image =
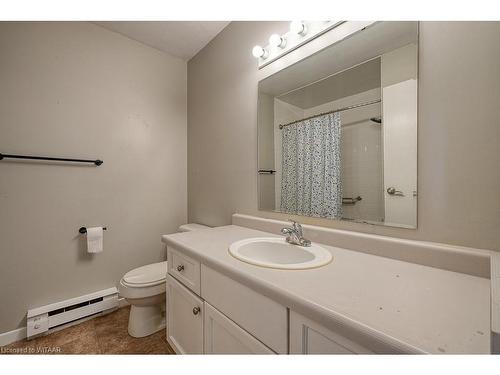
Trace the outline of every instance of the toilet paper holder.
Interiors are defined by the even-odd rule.
[[[78,231],[79,231],[80,234],[84,234],[87,233],[87,228],[85,227],[80,227]],[[103,227],[103,230],[107,230],[107,228],[105,227]]]

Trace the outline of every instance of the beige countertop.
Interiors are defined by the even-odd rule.
[[[490,353],[490,279],[478,277],[325,245],[321,245],[333,254],[333,261],[327,265],[319,268],[306,270],[282,270],[259,267],[238,260],[229,254],[228,247],[234,241],[252,237],[280,237],[269,233],[233,225],[162,236],[162,241],[172,246],[212,268],[298,312],[328,327],[329,323],[339,323],[366,332],[392,347],[407,352],[468,354],[479,353]]]

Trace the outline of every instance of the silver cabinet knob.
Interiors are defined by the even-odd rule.
[[[184,269],[184,265],[179,265],[178,264],[177,269],[178,272],[182,272]]]
[[[194,307],[192,311],[194,315],[198,315],[201,310],[200,307],[196,306],[197,307]]]

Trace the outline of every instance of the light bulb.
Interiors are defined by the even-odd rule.
[[[253,47],[252,51],[252,55],[256,58],[260,58],[264,59],[266,58],[268,54],[266,50],[262,47],[258,45],[257,45]]]
[[[301,21],[292,21],[290,24],[290,31],[293,33],[301,35],[305,35],[306,33],[306,28],[305,24]]]
[[[274,47],[277,47],[284,48],[286,44],[286,39],[281,36],[277,34],[272,34],[269,39],[269,44]]]

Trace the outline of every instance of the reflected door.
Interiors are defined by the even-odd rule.
[[[412,227],[416,227],[417,175],[417,126],[416,122],[417,114],[417,80],[412,79],[383,88],[383,113],[384,153],[385,223],[391,225],[406,225]]]

